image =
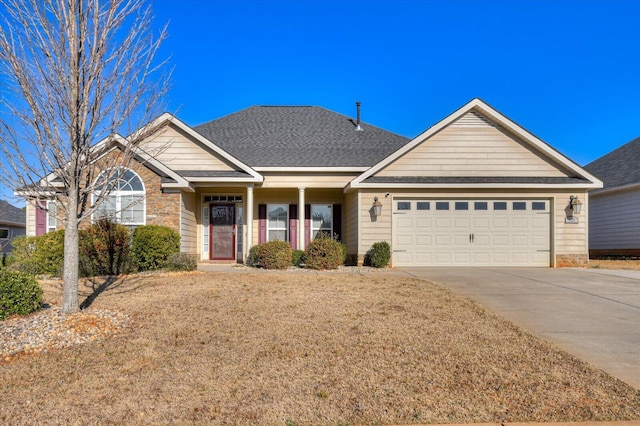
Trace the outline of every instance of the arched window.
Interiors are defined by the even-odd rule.
[[[94,215],[92,219],[108,218],[116,222],[127,226],[131,228],[145,224],[145,191],[143,182],[137,174],[130,169],[124,169],[116,173],[110,173],[104,172],[99,175],[97,179],[96,192],[93,197],[94,204],[103,188],[105,177],[110,176],[110,191]]]

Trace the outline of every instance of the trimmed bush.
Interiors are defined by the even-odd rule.
[[[154,225],[148,225],[136,228],[133,233],[132,248],[132,252],[136,265],[140,271],[153,270],[166,268],[172,255],[180,252],[180,235],[174,230],[166,226]]]
[[[194,255],[183,253],[175,253],[170,256],[167,264],[167,268],[174,271],[192,271],[197,269],[197,263],[196,256]]]
[[[0,270],[0,320],[3,320],[14,314],[25,315],[34,312],[40,308],[42,301],[43,291],[33,276],[15,271],[4,270]]]
[[[268,269],[285,269],[291,265],[292,261],[292,251],[289,243],[282,241],[273,241],[255,246],[250,249],[248,259],[248,263],[253,266]]]
[[[305,267],[307,268],[319,270],[330,269],[335,269],[344,263],[344,252],[341,243],[331,238],[321,238],[316,239],[309,244],[305,253]]]
[[[60,276],[63,268],[64,254],[64,230],[59,230],[35,237],[17,237],[12,241],[13,249],[10,259],[11,269],[33,275],[51,275]]]
[[[302,250],[293,250],[292,253],[292,259],[291,264],[294,266],[300,267],[304,261],[304,256],[305,252]]]
[[[382,268],[386,267],[389,263],[391,256],[391,249],[389,243],[385,241],[374,243],[368,253],[367,253],[370,266],[378,268]]]
[[[130,246],[131,234],[126,226],[112,222],[106,219],[101,219],[86,230],[81,231],[79,237],[79,257],[80,271],[81,275],[86,276],[118,275],[124,273],[130,272],[132,268],[130,260]]]

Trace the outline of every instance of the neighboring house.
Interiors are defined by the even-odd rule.
[[[602,179],[605,187],[590,192],[591,208],[589,216],[589,247],[591,256],[640,256],[640,138],[637,138],[585,166],[587,170]]]
[[[11,240],[16,237],[21,235],[25,235],[25,210],[14,206],[3,200],[0,200],[0,254],[10,253],[12,250]]]
[[[319,231],[334,234],[346,244],[350,262],[361,264],[372,243],[384,240],[392,244],[392,266],[560,266],[582,264],[588,261],[586,217],[589,211],[588,190],[602,187],[602,182],[539,139],[479,99],[473,100],[411,140],[320,107],[252,107],[193,128],[168,113],[153,121],[154,131],[142,144],[138,159],[146,163],[133,166],[103,209],[104,214],[124,209],[114,217],[126,225],[163,224],[180,231],[182,252],[195,254],[200,261],[242,262],[250,246],[276,239],[288,241],[294,249],[304,249]],[[37,234],[46,222],[32,201],[28,205],[28,234]],[[118,135],[98,148],[117,150],[128,142]],[[569,205],[571,195],[582,201],[582,213],[574,216]],[[43,180],[43,185],[56,187],[55,175]],[[378,215],[373,204],[382,207]],[[153,159],[148,153],[159,152]]]

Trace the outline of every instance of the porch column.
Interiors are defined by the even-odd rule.
[[[247,239],[245,245],[246,248],[244,252],[245,260],[252,246],[253,240],[253,184],[249,184],[247,187],[247,194],[245,208],[246,215],[245,216],[246,220],[247,234]]]
[[[299,250],[305,250],[305,187],[299,187],[298,216],[298,246],[297,246]]]

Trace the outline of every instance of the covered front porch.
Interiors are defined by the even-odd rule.
[[[339,240],[344,240],[344,231],[343,222],[345,197],[341,188],[308,188],[304,187],[278,188],[264,188],[251,185],[232,187],[202,187],[190,196],[195,203],[195,220],[198,260],[204,263],[244,263],[250,248],[254,245],[276,240],[289,242],[293,250],[304,250],[311,240],[321,233],[328,234]]]

